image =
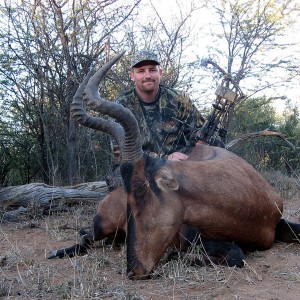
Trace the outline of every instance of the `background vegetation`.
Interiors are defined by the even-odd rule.
[[[232,110],[228,141],[243,134],[268,129],[282,133],[298,148],[300,141],[300,128],[299,109],[292,101],[300,95],[294,94],[292,99],[278,89],[284,87],[289,90],[299,83],[299,46],[287,42],[286,38],[291,29],[297,29],[296,21],[299,14],[299,4],[296,0],[270,1],[249,0],[245,1],[229,0],[203,1],[197,6],[189,2],[188,8],[179,1],[173,3],[177,12],[176,17],[169,19],[154,5],[142,0],[123,1],[119,0],[81,1],[44,0],[40,1],[20,0],[3,0],[0,7],[0,173],[0,186],[17,185],[33,182],[43,182],[53,185],[73,185],[80,182],[97,180],[106,174],[111,166],[109,138],[100,133],[80,127],[70,118],[69,106],[79,83],[92,65],[101,65],[122,50],[127,50],[127,56],[110,72],[101,88],[102,96],[112,100],[131,85],[128,75],[130,57],[137,49],[149,48],[159,53],[164,71],[164,83],[187,91],[204,114],[208,114],[216,85],[220,82],[220,73],[200,67],[201,57],[193,52],[199,41],[207,35],[215,41],[207,45],[207,55],[215,59],[240,85],[248,98]],[[260,169],[267,170],[278,170],[291,176],[299,174],[299,155],[284,140],[266,137],[248,141],[231,149]],[[210,28],[207,24],[195,33],[192,19],[204,9],[213,15],[214,24]],[[279,115],[272,104],[277,98],[286,99],[284,111]]]

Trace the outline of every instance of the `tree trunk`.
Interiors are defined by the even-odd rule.
[[[107,187],[105,181],[100,181],[98,182],[93,182],[80,184],[72,187],[55,187],[40,183],[32,183],[27,185],[13,186],[0,188],[0,207],[2,211],[6,211],[2,217],[5,219],[10,219],[22,213],[26,212],[28,207],[33,206],[38,206],[42,214],[48,214],[54,211],[61,211],[66,209],[67,205],[78,204],[83,202],[88,203],[95,203],[103,199],[107,194]]]
[[[68,166],[68,170],[69,184],[72,185],[76,184],[81,181],[80,174],[79,153],[79,130],[78,125],[75,121],[75,120],[70,117],[69,122],[69,130],[68,145],[69,157]]]

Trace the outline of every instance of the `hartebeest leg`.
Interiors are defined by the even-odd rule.
[[[81,239],[79,244],[76,244],[70,247],[57,250],[53,251],[48,257],[48,259],[57,258],[73,257],[77,255],[80,256],[85,255],[94,243],[95,242],[102,240],[106,237],[105,244],[113,244],[117,246],[124,243],[125,239],[125,233],[122,229],[114,228],[113,227],[112,234],[104,234],[103,229],[101,222],[102,218],[98,215],[95,215],[93,222],[93,230],[86,231],[84,230],[80,230]]]
[[[278,241],[288,243],[300,243],[300,224],[293,223],[288,221],[284,219],[281,219],[277,225],[276,227],[275,236],[276,241]]]
[[[171,252],[168,256],[168,260],[178,259],[183,255],[187,254],[190,259],[191,265],[203,266],[203,261],[193,255],[188,254],[190,247],[194,247],[196,245],[202,245],[203,249],[204,259],[204,263],[207,264],[225,265],[231,267],[235,266],[238,267],[244,267],[244,254],[242,249],[236,244],[228,242],[217,240],[209,240],[199,236],[198,232],[195,228],[188,226],[181,226],[181,233],[185,233],[183,237],[180,241],[180,251],[175,251]]]
[[[95,240],[92,233],[88,231],[81,230],[80,233],[81,239],[80,243],[67,248],[59,249],[54,251],[49,254],[48,259],[58,258],[73,257],[76,255],[81,256],[81,255],[85,255],[92,244]]]
[[[207,256],[205,260],[206,263],[213,263],[219,265],[226,265],[230,267],[236,266],[237,267],[244,267],[244,255],[242,249],[236,244],[228,242],[215,240],[204,240],[202,241],[205,252],[205,256]]]
[[[52,252],[48,257],[48,259],[57,258],[73,257],[77,255],[80,256],[87,254],[88,249],[90,248],[93,243],[102,239],[105,237],[102,232],[100,218],[97,214],[94,218],[93,223],[93,230],[88,230],[88,231],[81,229],[79,233],[80,235],[80,243],[67,248],[59,249]]]
[[[81,230],[80,233],[81,239],[79,244],[76,244],[68,248],[60,249],[52,252],[48,258],[53,258],[57,257],[61,258],[68,257],[72,257],[76,255],[82,255],[86,254],[88,249],[96,242],[105,239],[106,244],[112,244],[117,245],[125,242],[126,209],[126,194],[121,186],[117,186],[112,188],[110,192],[99,204],[97,211],[93,220],[93,229],[88,231]]]

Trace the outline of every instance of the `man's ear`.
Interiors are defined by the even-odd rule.
[[[157,66],[159,67],[159,72],[162,77],[163,74],[163,68],[162,70],[161,66]]]

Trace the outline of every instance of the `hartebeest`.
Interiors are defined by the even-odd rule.
[[[113,136],[119,143],[122,155],[121,173],[127,197],[127,216],[128,220],[127,237],[127,273],[130,278],[146,278],[154,269],[165,251],[179,231],[182,224],[196,227],[203,237],[207,239],[228,242],[234,242],[234,248],[237,244],[242,248],[263,250],[271,247],[275,240],[287,242],[299,242],[300,226],[282,219],[283,200],[270,184],[248,163],[236,155],[224,149],[203,145],[195,146],[187,161],[171,161],[149,157],[142,150],[138,125],[136,120],[129,110],[116,103],[107,101],[100,97],[98,89],[101,80],[112,65],[116,63],[124,53],[121,53],[105,65],[92,76],[88,75],[74,97],[71,107],[72,116],[81,124],[107,133]],[[83,107],[82,98],[83,89],[86,102],[90,108],[116,120],[96,118],[88,115]]]
[[[96,214],[93,219],[93,226],[91,230],[80,230],[80,242],[69,247],[60,249],[53,251],[49,254],[48,259],[71,257],[85,255],[95,242],[103,240],[107,243],[115,245],[120,245],[124,243],[127,230],[127,198],[123,186],[119,185],[113,186],[108,195],[99,203]],[[235,265],[242,266],[244,257],[242,252],[236,247],[230,243],[200,239],[197,229],[187,225],[183,224],[175,237],[167,254],[165,260],[173,259],[186,252],[196,243],[201,244],[203,248],[203,258],[206,263],[225,264],[231,266]]]

